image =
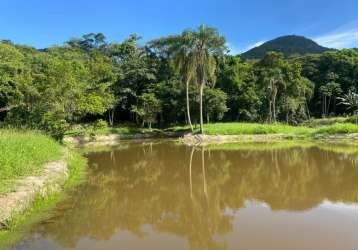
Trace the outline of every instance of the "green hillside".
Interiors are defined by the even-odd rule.
[[[297,54],[314,54],[321,53],[330,49],[321,46],[312,40],[309,39],[302,36],[291,35],[289,36],[283,36],[267,42],[244,53],[240,55],[244,59],[259,59],[263,57],[266,53],[272,51],[279,52],[283,53],[285,57]]]

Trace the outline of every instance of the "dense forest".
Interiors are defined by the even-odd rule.
[[[358,51],[351,49],[335,50],[314,54],[286,57],[282,54],[275,52],[268,52],[262,59],[245,61],[238,56],[229,55],[225,39],[216,29],[205,26],[157,39],[141,45],[139,35],[133,35],[119,43],[110,43],[102,33],[91,33],[79,38],[69,40],[62,45],[39,50],[32,47],[15,44],[8,40],[0,41],[0,120],[3,126],[19,127],[44,130],[56,137],[61,137],[68,128],[77,124],[91,122],[113,126],[130,123],[140,126],[154,126],[163,127],[176,124],[196,124],[219,121],[282,122],[297,124],[313,117],[329,117],[354,113],[358,106]]]

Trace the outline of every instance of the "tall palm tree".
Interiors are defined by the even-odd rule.
[[[172,58],[177,69],[182,74],[182,78],[186,86],[186,97],[188,121],[193,131],[190,116],[189,91],[189,86],[190,82],[196,80],[200,90],[200,130],[202,134],[204,133],[203,128],[203,92],[205,84],[215,82],[216,59],[224,54],[227,50],[225,38],[219,35],[217,29],[202,25],[196,30],[186,30],[179,35],[162,38],[151,42],[152,47],[158,48],[168,56]]]
[[[189,86],[194,79],[196,75],[196,66],[195,57],[193,54],[194,41],[192,33],[190,30],[186,30],[179,35],[170,36],[154,40],[150,43],[152,47],[159,48],[159,50],[172,60],[174,64],[175,69],[180,73],[182,80],[186,87],[186,107],[188,123],[193,133],[193,126],[191,120],[190,109]]]
[[[196,76],[195,72],[196,66],[196,59],[193,54],[193,50],[194,40],[191,31],[184,31],[180,36],[180,41],[178,45],[177,52],[174,57],[174,64],[176,68],[181,72],[183,82],[185,83],[186,89],[186,101],[187,119],[193,133],[193,126],[191,121],[190,108],[189,87],[190,83],[194,80]]]
[[[193,55],[195,56],[196,68],[196,77],[197,83],[200,89],[200,131],[202,135],[204,133],[203,124],[203,92],[205,84],[209,82],[215,82],[216,58],[222,56],[227,50],[226,46],[226,42],[224,37],[219,35],[217,29],[200,25],[197,31],[192,31],[194,42]]]

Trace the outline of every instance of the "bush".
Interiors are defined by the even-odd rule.
[[[55,139],[59,141],[61,141],[63,138],[66,131],[68,130],[69,126],[69,125],[66,120],[62,119],[57,119],[51,115],[47,115],[49,116],[45,116],[43,122],[46,132]]]
[[[348,123],[357,124],[358,124],[358,114],[354,115],[348,118],[347,121]]]
[[[96,121],[93,124],[93,129],[96,130],[104,129],[108,127],[108,125],[107,121],[100,119]]]

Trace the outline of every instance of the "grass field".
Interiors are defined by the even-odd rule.
[[[39,173],[42,169],[45,163],[49,161],[60,159],[63,152],[61,145],[52,139],[38,132],[7,130],[0,130],[0,193],[8,191],[16,180],[25,176],[33,175]]]
[[[348,123],[346,118],[335,118],[333,119],[321,119],[315,120],[310,123],[311,126],[304,125],[298,126],[293,126],[279,123],[273,124],[247,123],[231,122],[233,123],[220,123],[204,124],[204,133],[208,135],[252,135],[275,134],[280,134],[304,137],[305,136],[326,135],[341,134],[358,133],[358,124]],[[105,128],[94,130],[74,130],[67,133],[68,136],[79,135],[96,135],[119,134],[125,138],[126,136],[142,134],[151,134],[164,137],[170,133],[176,133],[179,135],[186,132],[190,132],[190,126],[175,126],[163,129],[154,129],[150,130],[146,128],[138,128],[129,126],[127,127]],[[194,132],[199,134],[199,128],[197,127]]]
[[[278,134],[306,136],[308,137],[318,135],[328,135],[341,134],[358,133],[358,124],[348,123],[338,123],[328,122],[329,125],[322,125],[315,127],[297,126],[293,126],[285,124],[276,123],[276,124],[243,123],[222,123],[204,124],[204,133],[210,135],[251,135],[274,134]],[[171,131],[189,131],[189,126],[177,126],[168,129]],[[194,132],[199,133],[198,128]]]
[[[313,131],[309,128],[300,126],[293,126],[281,124],[269,124],[247,123],[216,123],[214,124],[206,124],[204,127],[204,132],[209,135],[243,135],[266,134],[307,134]]]
[[[239,135],[270,134],[300,135],[304,136],[325,135],[343,134],[358,133],[358,125],[350,123],[338,123],[330,125],[313,128],[306,127],[302,126],[293,126],[282,124],[262,124],[240,123],[217,123],[215,124],[209,124],[204,126],[204,132],[209,135]]]
[[[314,130],[314,134],[326,134],[330,135],[337,134],[341,134],[358,133],[358,125],[356,124],[346,123],[344,124],[332,124],[334,125],[320,127]]]

